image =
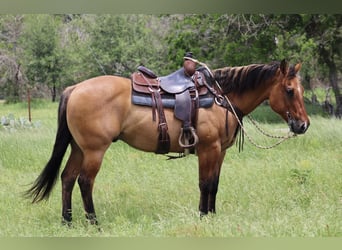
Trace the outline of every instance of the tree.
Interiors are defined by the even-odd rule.
[[[90,54],[88,54],[89,62],[95,70],[93,75],[106,74],[114,74],[128,76],[140,65],[155,65],[156,60],[153,60],[157,54],[156,48],[158,47],[151,30],[148,26],[148,23],[152,17],[148,15],[97,15],[88,17],[89,27],[88,31],[90,38],[90,42],[88,46]],[[94,21],[90,22],[92,17]]]
[[[257,14],[232,14],[216,15],[209,14],[207,15],[192,15],[180,16],[174,23],[174,28],[167,39],[170,45],[169,54],[172,59],[177,54],[177,61],[181,60],[178,51],[183,52],[188,49],[193,50],[197,50],[195,54],[212,65],[212,67],[221,67],[231,65],[244,65],[254,63],[262,63],[270,61],[283,59],[275,58],[277,46],[274,34],[281,33],[281,20],[272,15]]]
[[[61,52],[63,56],[63,74],[60,75],[60,88],[65,87],[65,85],[70,85],[83,80],[89,78],[94,75],[93,71],[93,64],[89,63],[90,59],[89,41],[90,39],[87,30],[88,23],[87,18],[88,15],[65,14],[60,17],[63,21],[60,34]]]
[[[0,17],[0,81],[0,86],[3,90],[6,97],[7,101],[14,102],[21,101],[22,91],[22,86],[24,81],[23,77],[23,73],[20,65],[19,60],[22,50],[18,46],[17,42],[22,30],[22,25],[23,15],[4,15]]]
[[[342,63],[341,59],[342,53],[342,15],[338,14],[334,15],[323,14],[315,14],[308,16],[305,20],[304,27],[307,37],[314,39],[317,45],[316,53],[318,54],[319,61],[325,65],[328,69],[328,78],[333,91],[334,91],[336,103],[336,115],[340,117],[342,116],[342,96],[339,88],[338,81],[338,74],[341,73]]]
[[[48,86],[51,92],[52,97],[52,101],[56,101],[56,88],[59,84],[59,79],[63,68],[62,55],[60,48],[59,35],[60,20],[52,15],[43,14],[45,15],[25,15],[25,22],[23,34],[20,41],[21,45],[24,50],[23,65],[28,82],[31,87],[37,84],[43,84]]]

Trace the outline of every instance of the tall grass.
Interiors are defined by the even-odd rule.
[[[317,116],[311,117],[311,126],[306,134],[289,140],[272,150],[261,150],[255,148],[247,141],[241,154],[234,146],[228,151],[222,170],[217,201],[217,214],[200,219],[197,208],[199,199],[197,157],[191,156],[173,161],[166,161],[164,156],[138,151],[121,142],[114,143],[106,153],[101,169],[96,179],[94,190],[94,200],[99,221],[99,227],[88,225],[85,219],[78,185],[73,191],[73,226],[69,228],[61,225],[61,189],[59,180],[48,201],[33,205],[22,197],[22,193],[38,175],[50,156],[55,137],[57,104],[45,103],[37,103],[32,109],[33,121],[40,121],[41,126],[37,128],[24,128],[13,131],[0,128],[0,217],[0,236],[190,236],[230,236],[234,237],[247,236],[269,236],[273,237],[292,236],[342,236],[342,121],[333,119],[328,119]],[[277,134],[284,133],[285,124],[282,122],[262,120],[262,114],[272,117],[267,108],[262,107],[254,113],[267,131]],[[25,104],[4,105],[0,103],[0,116],[12,113],[16,117],[27,116]],[[244,122],[251,136],[261,144],[274,143],[260,137],[249,122]]]

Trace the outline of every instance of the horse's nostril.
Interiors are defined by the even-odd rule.
[[[307,123],[305,121],[301,126],[300,128],[302,132],[302,133],[306,132],[306,131],[308,127]]]

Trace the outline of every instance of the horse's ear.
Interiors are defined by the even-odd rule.
[[[286,76],[288,69],[288,64],[286,60],[284,59],[283,59],[280,64],[280,69],[284,76],[285,74]]]
[[[294,67],[296,73],[298,73],[301,68],[302,64],[300,63],[299,63],[295,65],[295,69]]]

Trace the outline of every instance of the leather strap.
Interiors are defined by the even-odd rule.
[[[158,116],[158,128],[159,132],[157,149],[156,152],[158,154],[164,154],[169,152],[170,146],[170,138],[168,132],[168,128],[166,119],[164,111],[162,104],[161,96],[158,90],[154,90],[152,93],[152,97],[153,97],[157,112]]]

